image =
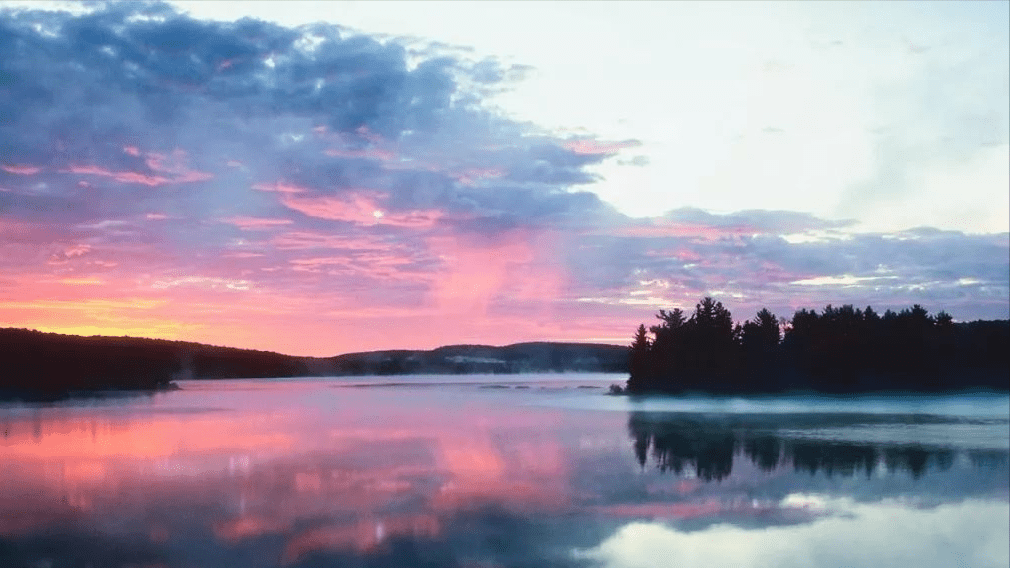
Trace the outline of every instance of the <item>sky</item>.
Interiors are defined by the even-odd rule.
[[[628,343],[636,327],[663,308],[691,309],[703,295],[722,301],[741,322],[764,306],[787,318],[797,309],[846,304],[898,310],[917,303],[960,320],[1010,318],[1010,2],[694,3],[686,2],[263,2],[87,3],[0,2],[0,296],[0,325],[65,333],[146,336],[322,356],[361,350],[546,340]]]

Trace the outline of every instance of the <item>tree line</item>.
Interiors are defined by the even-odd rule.
[[[167,387],[174,379],[250,377],[286,377],[306,374],[305,365],[300,358],[269,352],[213,346],[189,342],[127,337],[87,337],[49,333],[17,328],[0,328],[0,360],[4,368],[0,375],[0,398],[28,394],[49,393],[54,396],[71,391],[85,391],[111,389],[155,389]]]
[[[946,311],[931,316],[920,304],[896,312],[889,310],[880,315],[870,307],[859,309],[847,304],[837,308],[829,305],[820,311],[798,309],[790,320],[779,318],[764,307],[751,319],[736,325],[729,310],[708,296],[699,302],[690,316],[679,308],[658,311],[658,325],[638,327],[630,350],[627,389],[630,393],[661,392],[757,393],[802,390],[835,393],[878,391],[918,391],[935,392],[970,389],[1007,390],[1010,365],[1010,320],[956,323]]]

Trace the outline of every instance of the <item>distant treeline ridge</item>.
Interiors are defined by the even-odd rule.
[[[4,368],[0,376],[0,390],[9,393],[57,392],[114,389],[155,389],[168,386],[173,380],[191,378],[286,377],[304,374],[307,367],[300,358],[270,352],[214,346],[188,342],[129,337],[79,336],[40,332],[26,329],[0,328],[0,355]]]
[[[267,378],[276,377],[365,375],[499,373],[584,371],[589,372],[626,372],[628,348],[618,345],[547,342],[521,343],[502,347],[475,345],[446,346],[431,350],[399,350],[352,353],[325,358],[292,356],[271,352],[215,346],[189,342],[127,337],[81,336],[46,333],[28,329],[0,328],[0,396],[17,396],[24,394],[117,389],[156,389],[165,387],[178,379]]]

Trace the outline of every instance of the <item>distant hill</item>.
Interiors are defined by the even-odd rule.
[[[205,379],[431,373],[457,374],[542,372],[546,371],[627,372],[628,347],[600,344],[537,342],[503,346],[468,345],[446,346],[431,350],[394,350],[344,354],[329,358],[297,357],[272,352],[214,346],[199,343],[128,337],[74,336],[12,328],[0,328],[0,394],[13,397],[21,393],[64,393],[72,391],[164,388],[176,379]]]
[[[588,372],[626,372],[629,349],[623,346],[602,344],[543,342],[528,342],[499,347],[483,345],[457,345],[440,347],[429,351],[407,351],[403,350],[354,353],[309,362],[310,368],[322,374],[342,375],[397,374],[415,374],[419,373],[438,374],[553,372],[577,371]]]

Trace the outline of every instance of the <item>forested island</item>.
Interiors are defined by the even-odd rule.
[[[1010,368],[1010,320],[957,322],[944,311],[933,316],[919,304],[897,312],[889,310],[880,315],[870,307],[859,309],[847,304],[837,308],[828,305],[820,312],[804,309],[795,312],[791,320],[782,320],[764,308],[752,319],[736,325],[729,310],[708,296],[699,302],[690,317],[680,309],[660,310],[656,317],[661,321],[647,330],[643,323],[638,329],[630,350],[628,393],[662,393],[702,392],[716,394],[748,394],[799,391],[847,393],[882,391],[943,392],[977,389],[1007,391]]]
[[[0,378],[0,397],[15,398],[46,396],[57,397],[70,392],[113,390],[147,390],[167,388],[176,380],[316,376],[552,372],[580,371],[587,372],[627,372],[627,346],[581,343],[534,342],[499,347],[478,345],[446,346],[431,350],[402,350],[353,353],[324,358],[291,356],[272,352],[214,346],[199,343],[128,337],[80,336],[46,333],[28,329],[0,328],[0,359],[4,363]]]

